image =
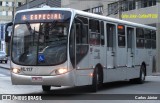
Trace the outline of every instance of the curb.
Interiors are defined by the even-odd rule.
[[[160,76],[160,74],[154,74],[151,76]]]
[[[151,76],[160,76],[160,72],[155,72],[151,74],[153,75]]]

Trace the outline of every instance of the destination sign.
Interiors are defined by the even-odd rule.
[[[40,20],[63,20],[64,19],[64,15],[63,15],[60,13],[52,13],[50,14],[34,14],[22,15],[21,20],[24,21],[28,20],[32,21],[33,19],[33,21]]]
[[[27,22],[32,23],[43,22],[47,22],[60,21],[58,22],[70,21],[71,16],[71,12],[70,11],[56,10],[37,10],[33,11],[30,11],[17,13],[15,16],[15,20],[14,22],[15,24],[20,23],[25,23]]]

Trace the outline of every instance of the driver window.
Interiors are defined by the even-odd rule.
[[[85,56],[88,52],[88,47],[89,49],[88,44],[88,19],[83,17],[76,17],[75,21],[75,25],[76,31],[75,30],[76,37],[75,35],[76,43],[76,63],[78,64],[82,59],[82,58],[86,57]]]
[[[85,18],[81,17],[77,17],[75,21],[76,25],[76,43],[79,44],[88,44],[88,20]]]

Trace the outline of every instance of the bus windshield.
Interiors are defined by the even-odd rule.
[[[14,32],[12,40],[12,59],[15,63],[23,65],[57,65],[66,61],[67,59],[67,39],[69,28],[70,19],[68,19],[64,21],[57,21],[55,20],[51,22],[31,23],[26,21],[25,23],[19,23],[15,24],[14,28]]]

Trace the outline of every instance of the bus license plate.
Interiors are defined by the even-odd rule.
[[[32,82],[43,82],[43,78],[41,77],[32,77]]]

